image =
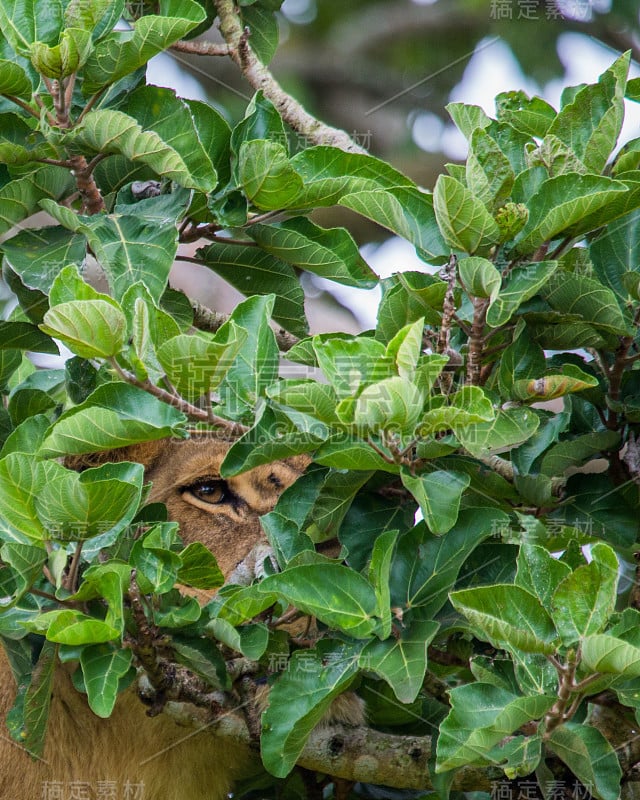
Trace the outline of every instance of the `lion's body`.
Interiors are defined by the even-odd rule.
[[[191,728],[179,727],[166,713],[150,718],[132,686],[120,696],[110,719],[100,719],[89,710],[85,699],[72,685],[70,677],[62,667],[56,670],[45,753],[42,760],[35,760],[10,738],[5,727],[0,740],[0,797],[4,800],[67,800],[71,798],[98,800],[105,798],[148,800],[222,800],[227,794],[239,771],[248,760],[248,750],[223,738],[216,738],[208,728],[195,734]],[[0,714],[3,720],[13,702],[15,692],[4,651],[0,647]]]
[[[249,764],[249,750],[217,737],[208,727],[199,732],[181,727],[164,714],[149,719],[133,685],[121,695],[109,720],[100,719],[91,712],[84,697],[75,689],[64,666],[56,669],[46,747],[43,760],[35,760],[10,738],[5,725],[0,733],[0,800],[40,800],[76,798],[91,800],[114,797],[141,800],[217,800],[226,796],[238,772]],[[229,444],[212,438],[183,442],[156,442],[115,452],[109,457],[141,461],[153,486],[150,500],[166,502],[170,517],[181,523],[181,535],[186,542],[202,541],[215,553],[224,574],[228,576],[262,538],[258,517],[272,508],[282,490],[294,482],[305,462],[292,461],[264,466],[222,483],[218,471]],[[0,716],[3,722],[15,699],[15,686],[8,660],[0,646]]]

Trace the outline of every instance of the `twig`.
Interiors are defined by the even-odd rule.
[[[16,96],[7,94],[8,95],[4,95],[6,98],[20,107],[27,113],[32,116],[39,120],[40,118],[40,114],[28,104]]]
[[[138,387],[194,419],[224,428],[233,436],[240,436],[248,431],[247,427],[239,423],[234,423],[200,408],[177,396],[157,386],[148,380],[140,381],[132,374],[120,367],[115,358],[111,358],[110,362],[117,373],[125,382]]]

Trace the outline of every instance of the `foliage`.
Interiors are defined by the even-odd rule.
[[[0,631],[16,664],[25,664],[29,634],[44,636],[43,667],[15,713],[14,730],[34,753],[42,746],[53,648],[62,660],[78,662],[91,709],[106,717],[135,669],[142,595],[152,595],[153,621],[178,660],[219,689],[231,689],[223,657],[230,649],[257,662],[274,684],[262,731],[263,764],[277,778],[291,772],[309,734],[333,698],[350,686],[367,698],[372,723],[394,733],[430,736],[439,722],[432,779],[445,796],[460,766],[500,767],[509,779],[536,773],[542,787],[559,759],[595,798],[614,799],[629,765],[597,726],[594,701],[606,691],[631,717],[638,712],[639,612],[620,591],[618,577],[636,547],[640,479],[638,379],[640,173],[637,140],[616,152],[625,96],[638,97],[638,81],[627,81],[629,55],[619,57],[595,84],[568,89],[559,110],[519,92],[499,95],[495,120],[475,107],[453,104],[448,111],[470,144],[466,165],[451,165],[430,194],[377,158],[323,144],[303,147],[260,91],[233,129],[213,108],[145,83],[142,67],[152,55],[199,29],[207,15],[194,0],[160,2],[160,13],[141,17],[132,33],[114,30],[123,3],[73,2],[36,20],[31,5],[3,0],[0,144],[4,278],[20,303],[1,324],[0,578],[3,587]],[[263,521],[280,570],[247,587],[225,585],[205,608],[176,591],[176,584],[214,589],[222,582],[215,561],[203,547],[182,547],[176,527],[146,508],[143,469],[128,462],[73,472],[58,457],[84,454],[220,426],[238,437],[223,465],[223,478],[292,454],[311,453],[315,463]],[[361,335],[307,335],[301,269],[351,287],[383,287],[377,328]],[[322,229],[308,215],[321,206],[347,207],[411,242],[431,270],[399,274],[378,282],[346,229]],[[194,329],[191,302],[167,287],[178,244],[204,238],[196,258],[242,291],[247,297],[216,330]],[[242,3],[262,60],[273,52],[273,2]],[[312,643],[284,637],[277,624],[290,605],[315,618],[323,635]],[[73,353],[63,369],[36,369],[25,352],[56,353],[58,341]],[[110,292],[102,294],[83,279],[89,256],[103,268]],[[291,361],[308,367],[308,379],[279,378],[278,362],[283,350]],[[316,553],[312,543],[339,537],[343,561]],[[55,224],[14,232],[39,208],[48,211]],[[272,320],[298,339],[275,335]],[[289,669],[275,669],[284,652]]]

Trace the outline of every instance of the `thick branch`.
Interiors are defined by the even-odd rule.
[[[275,106],[286,123],[290,125],[295,131],[317,144],[332,145],[348,152],[365,154],[367,152],[353,141],[346,132],[332,127],[321,122],[307,112],[298,101],[286,93],[275,79],[266,66],[262,64],[250,47],[248,40],[248,32],[244,30],[233,0],[215,0],[221,33],[228,46],[230,55],[242,72],[244,77],[256,91],[261,90],[264,94]]]
[[[432,743],[431,737],[401,736],[382,733],[368,728],[349,728],[342,726],[321,726],[312,732],[297,762],[299,766],[339,778],[399,788],[427,789],[432,787],[428,767]],[[505,777],[499,768],[464,767],[458,771],[453,784],[454,791],[490,791],[492,782]],[[251,746],[251,738],[243,718],[238,714],[226,714],[211,724],[212,735],[227,738]],[[169,704],[164,712],[180,723],[193,726],[207,724],[206,716],[201,710],[185,704]]]

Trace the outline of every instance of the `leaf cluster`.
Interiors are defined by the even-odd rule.
[[[438,736],[433,779],[445,796],[459,767],[500,767],[509,779],[535,772],[541,786],[548,776],[548,758],[558,757],[595,798],[617,798],[624,765],[588,715],[592,700],[606,691],[633,715],[638,713],[638,611],[627,607],[617,579],[636,546],[640,474],[638,380],[640,149],[635,141],[616,151],[626,97],[639,93],[624,54],[594,84],[566,90],[560,110],[519,92],[499,95],[495,120],[476,107],[454,103],[448,111],[470,144],[466,164],[451,164],[430,193],[375,157],[320,144],[303,147],[260,91],[233,128],[213,107],[144,83],[143,66],[151,56],[199,30],[208,17],[194,0],[167,1],[125,33],[114,27],[124,3],[74,2],[36,22],[35,5],[1,0],[0,142],[3,275],[19,303],[0,325],[0,538],[1,632],[25,690],[15,711],[14,729],[35,753],[42,747],[53,659],[78,662],[77,682],[95,713],[106,717],[141,663],[151,630],[159,658],[175,660],[211,688],[232,689],[227,663],[241,654],[274,684],[260,739],[264,764],[278,778],[291,772],[312,729],[338,694],[355,687],[367,698],[372,724],[401,733]],[[261,521],[279,568],[250,586],[224,585],[214,557],[199,544],[184,547],[160,508],[147,505],[142,466],[110,462],[77,474],[58,460],[169,437],[182,437],[220,427],[236,439],[222,465],[222,478],[292,455],[311,454],[314,464]],[[376,328],[360,335],[308,334],[300,277],[302,270],[353,287],[383,289]],[[345,228],[323,229],[308,217],[314,208],[345,207],[412,242],[427,268],[378,281]],[[194,329],[191,301],[168,287],[179,244],[204,239],[196,257],[247,297],[213,330]],[[275,2],[243,3],[257,55],[268,61]],[[304,377],[283,377],[274,321],[297,339],[285,354]],[[60,369],[35,368],[26,351],[54,354],[61,343],[73,354]],[[288,635],[281,625],[292,609],[316,620],[307,637]],[[32,634],[44,640],[38,677],[29,685]],[[87,261],[98,262],[109,289],[101,293],[85,279]],[[179,592],[177,585],[218,591],[206,607]],[[48,212],[54,225],[14,231],[39,208]],[[342,547],[340,560],[321,555],[313,545],[337,537]]]

